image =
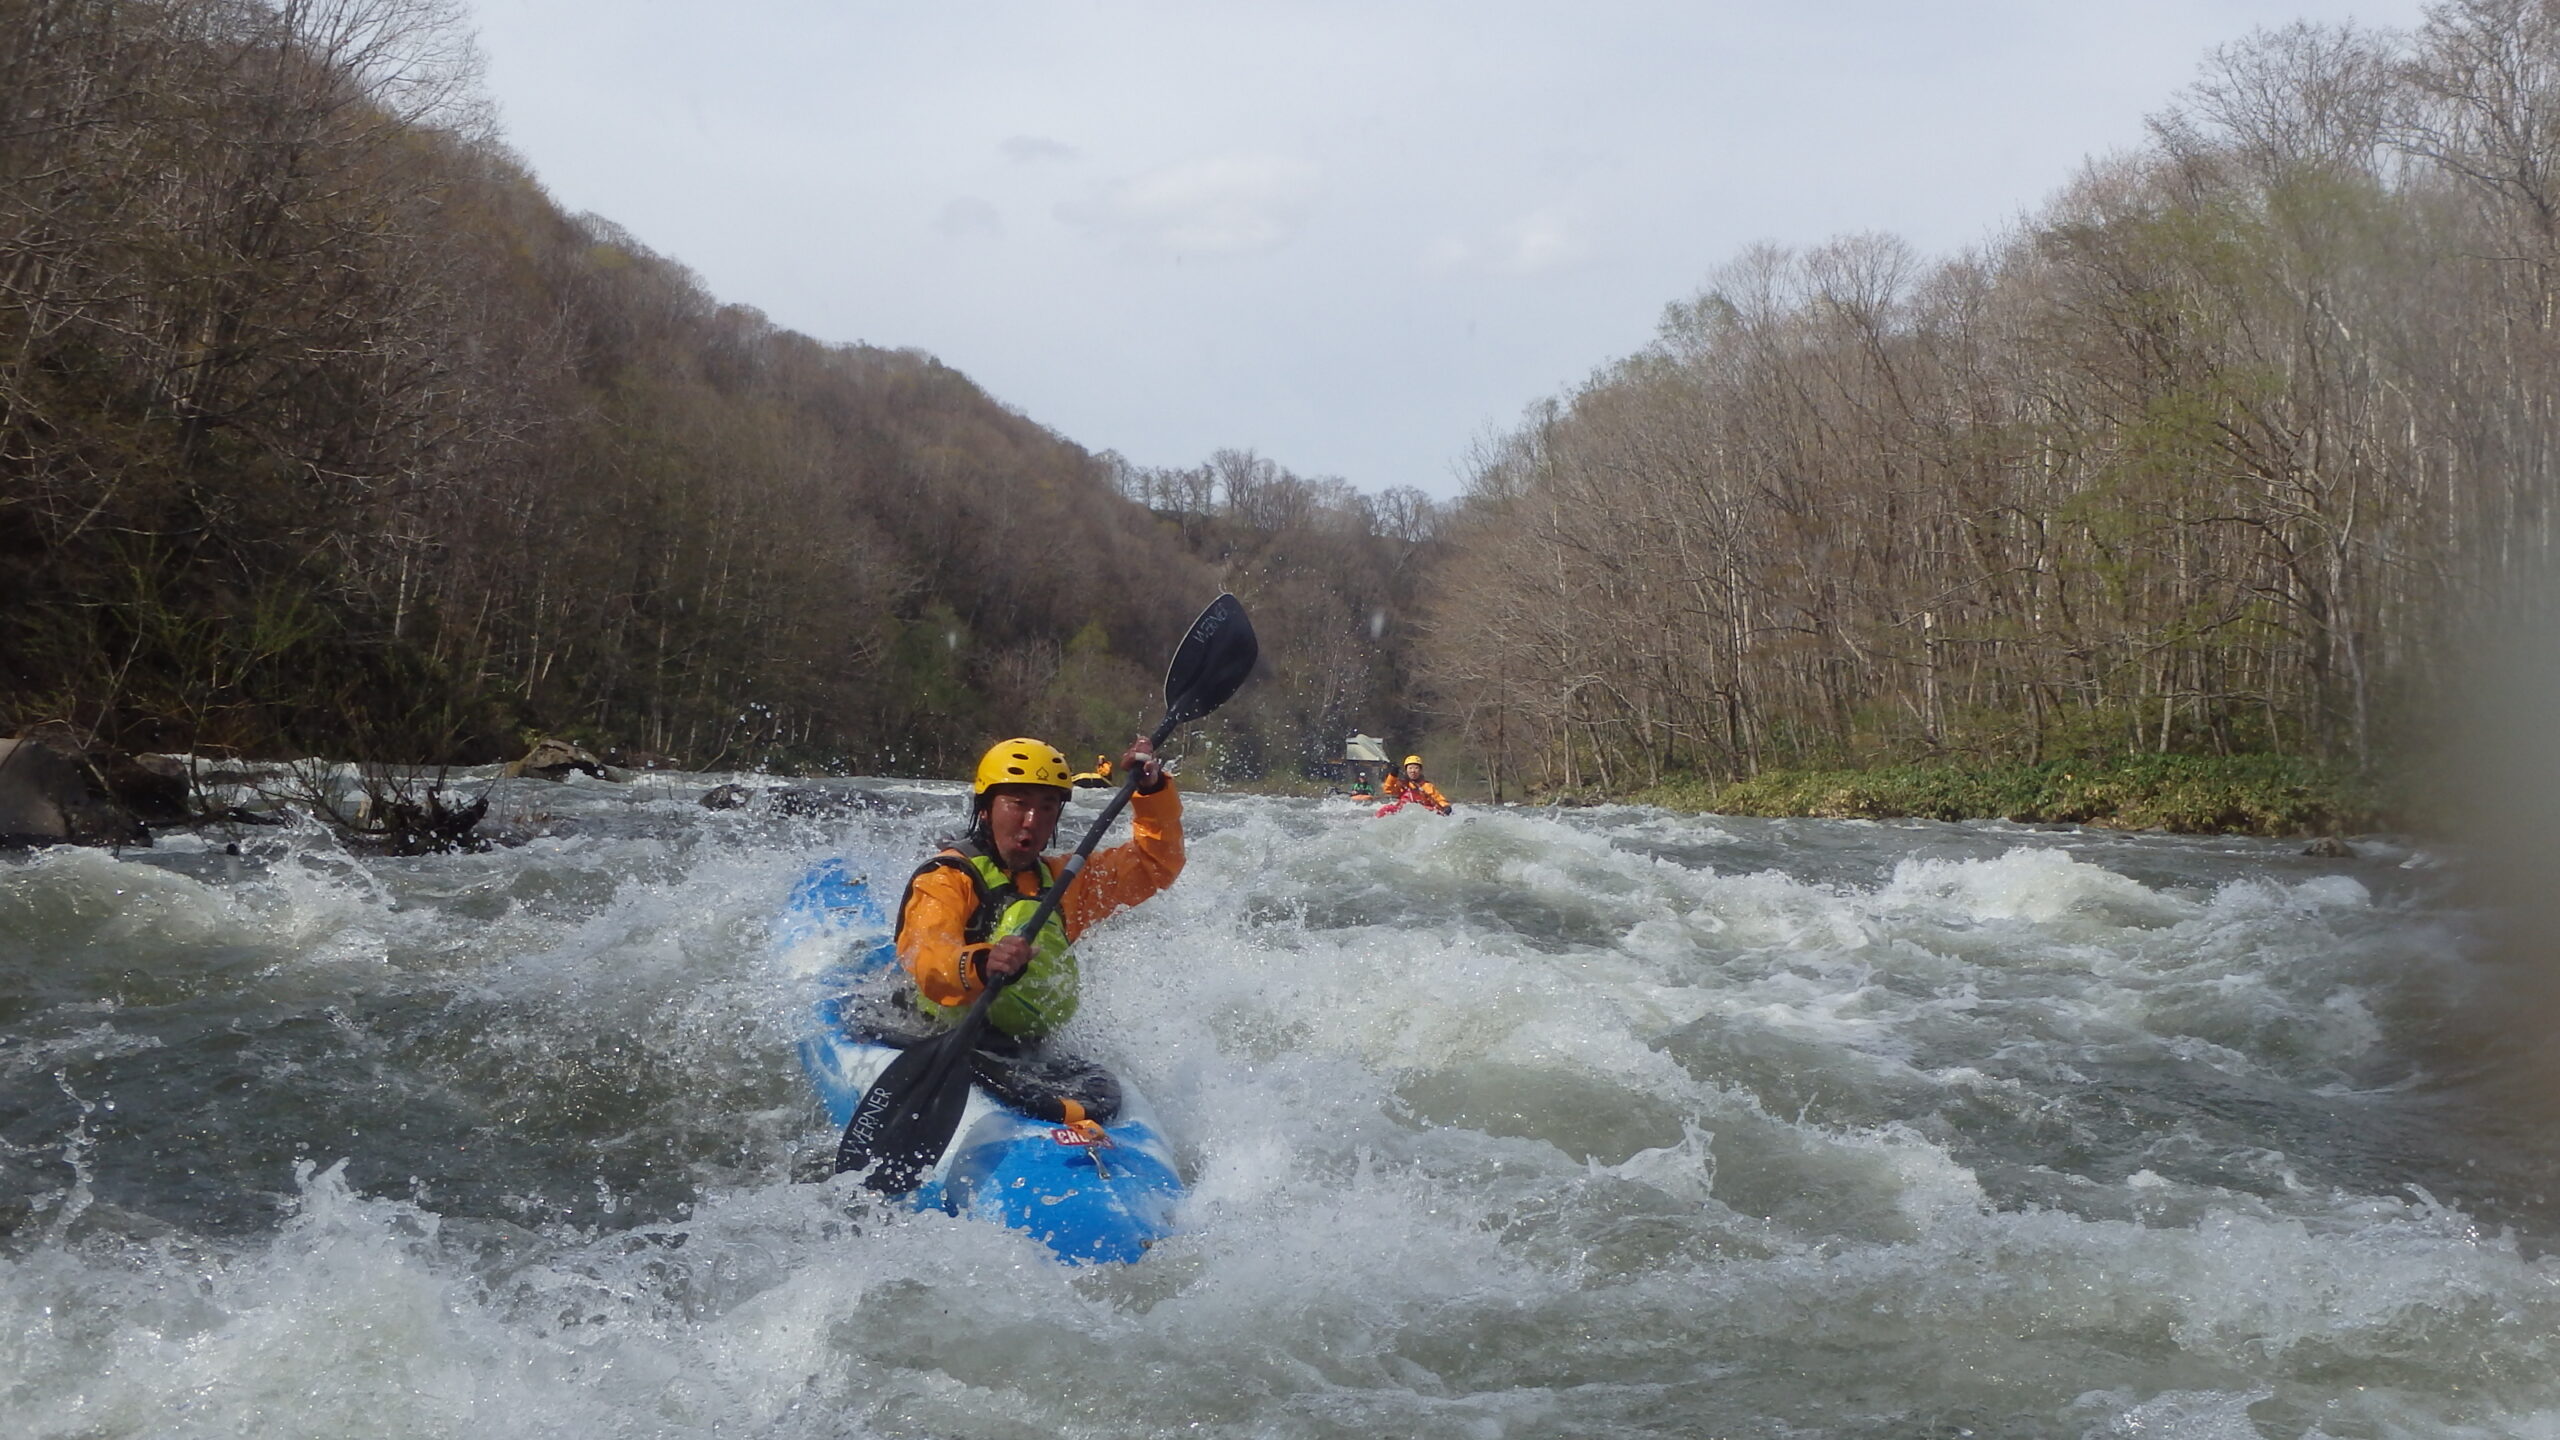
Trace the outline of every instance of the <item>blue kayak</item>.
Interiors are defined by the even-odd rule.
[[[1135,1261],[1170,1231],[1184,1189],[1167,1145],[1144,1099],[1124,1084],[1115,1086],[1119,1106],[1100,1123],[1061,1124],[1001,1104],[983,1085],[974,1086],[955,1141],[912,1197],[917,1206],[991,1221],[1033,1235],[1068,1264]],[[798,1044],[800,1059],[836,1127],[844,1126],[869,1085],[901,1050],[894,1035],[857,998],[887,989],[883,977],[896,969],[889,904],[839,858],[813,867],[795,884],[774,931],[776,960],[807,980],[813,997],[808,1026]]]

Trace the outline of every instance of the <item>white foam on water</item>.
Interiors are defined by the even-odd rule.
[[[1887,913],[1928,910],[1943,920],[1975,923],[2024,922],[2065,938],[2099,934],[2145,924],[2169,924],[2185,917],[2193,908],[2136,882],[2058,850],[2019,848],[1990,860],[1905,859],[1896,864],[1892,880],[1876,898]]]
[[[2143,1400],[2124,1392],[2093,1392],[2080,1398],[2073,1408],[2083,1414],[2105,1414],[2105,1420],[2082,1432],[2086,1440],[2264,1440],[2264,1433],[2250,1417],[2249,1407],[2273,1397],[2271,1389],[2239,1393],[2208,1391],[2170,1391]]]
[[[0,868],[0,930],[54,935],[101,975],[229,944],[311,977],[405,1083],[592,1115],[535,1137],[564,1153],[516,1186],[580,1191],[503,1213],[274,1156],[284,1218],[243,1232],[197,1233],[108,1184],[113,1156],[81,1155],[92,1199],[31,1216],[0,1260],[0,1395],[33,1435],[1477,1435],[1907,1433],[1945,1416],[2016,1434],[2560,1434],[2560,1266],[2523,1239],[2396,1187],[2323,1178],[2319,1132],[2249,1129],[2259,1111],[2374,1103],[2361,1069],[2395,1052],[2394,974],[2445,959],[2428,927],[2341,874],[2286,878],[2231,858],[2210,884],[2147,885],[2081,855],[2022,843],[1967,860],[1912,853],[1941,831],[1888,827],[1820,831],[1826,856],[1870,847],[1874,881],[1804,878],[1766,860],[1771,836],[1639,811],[1368,816],[1270,800],[1202,800],[1183,882],[1085,939],[1086,1004],[1065,1039],[1128,1074],[1154,1099],[1193,1182],[1177,1234],[1137,1267],[1069,1270],[1024,1236],[788,1178],[834,1140],[799,1089],[790,1048],[817,955],[772,952],[772,916],[803,869],[833,853],[896,885],[945,814],[789,824],[696,811],[675,786],[636,802],[602,785],[557,794],[592,830],[493,856],[369,863],[295,851],[227,885],[86,855]],[[85,1134],[50,1079],[159,1057],[125,1011],[95,1008],[0,1037],[0,1075],[55,1107],[9,1135],[32,1167]],[[413,995],[397,1036],[365,1033],[360,999]]]

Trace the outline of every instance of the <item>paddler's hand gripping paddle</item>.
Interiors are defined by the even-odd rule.
[[[970,1056],[986,1026],[989,1008],[1004,982],[990,982],[950,1030],[900,1053],[866,1091],[845,1129],[835,1161],[835,1173],[869,1168],[863,1183],[871,1190],[895,1195],[911,1191],[938,1162],[956,1134],[972,1083]],[[1194,621],[1170,662],[1165,683],[1165,717],[1150,739],[1159,747],[1176,727],[1209,714],[1234,694],[1255,667],[1259,647],[1248,617],[1233,594],[1221,594]],[[1146,768],[1135,766],[1016,934],[1036,935],[1053,914],[1094,848],[1130,799]]]

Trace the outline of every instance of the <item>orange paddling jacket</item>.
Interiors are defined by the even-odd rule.
[[[1036,897],[1064,863],[1065,854],[1044,857],[1041,867],[1012,873],[1013,895],[981,896],[979,874],[965,851],[947,847],[914,875],[901,905],[896,944],[899,959],[929,1007],[965,1007],[985,988],[978,960],[996,934],[976,934],[983,909],[989,919],[1021,899]],[[1154,795],[1131,795],[1131,840],[1093,855],[1064,896],[1052,926],[1063,920],[1065,941],[1071,943],[1098,921],[1153,896],[1174,882],[1185,862],[1180,800],[1170,776]],[[1001,1030],[1028,1038],[1065,1023],[1075,1009],[1077,980],[1073,957],[1058,946],[1056,954],[1042,953],[1006,993],[1030,983],[1025,998],[1038,991],[1042,1002],[1036,1009],[1009,1006],[1001,996],[989,1017]],[[1053,949],[1034,936],[1036,951]]]
[[[1428,779],[1417,782],[1408,780],[1400,774],[1390,773],[1383,782],[1382,791],[1388,800],[1421,803],[1436,811],[1447,812],[1452,806],[1445,796]]]

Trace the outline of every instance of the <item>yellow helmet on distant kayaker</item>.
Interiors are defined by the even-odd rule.
[[[1407,765],[1419,765],[1424,763],[1423,758],[1417,754],[1410,754],[1404,758],[1402,764]]]
[[[1043,740],[1019,737],[1002,741],[987,750],[976,768],[974,794],[982,796],[993,786],[1009,784],[1039,785],[1069,792],[1072,788],[1072,773],[1063,753]]]

